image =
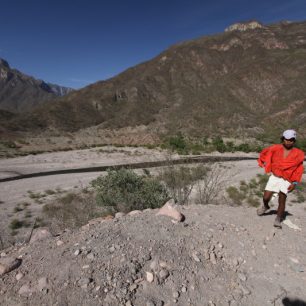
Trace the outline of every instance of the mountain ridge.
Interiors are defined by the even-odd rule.
[[[37,106],[57,97],[65,95],[73,91],[73,89],[54,84],[48,83],[44,81],[25,74],[16,69],[12,69],[7,61],[1,58],[0,59],[0,109],[16,113],[29,111]]]
[[[206,36],[174,45],[147,62],[141,63],[108,80],[97,82],[56,100],[52,105],[40,107],[31,113],[13,119],[7,126],[31,131],[40,130],[76,131],[93,126],[99,126],[99,129],[116,129],[130,127],[144,126],[158,134],[174,134],[179,131],[187,135],[198,137],[216,134],[254,136],[285,127],[291,127],[302,131],[306,124],[306,93],[304,89],[306,78],[306,22],[283,22],[241,31],[236,29],[215,35]]]

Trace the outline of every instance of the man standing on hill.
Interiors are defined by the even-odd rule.
[[[284,217],[287,193],[293,191],[295,187],[301,180],[304,168],[303,167],[304,155],[303,151],[294,147],[296,139],[296,132],[291,129],[284,132],[281,138],[282,143],[274,145],[264,149],[260,154],[258,161],[259,166],[265,168],[265,172],[270,175],[269,179],[265,188],[263,199],[263,206],[257,210],[257,214],[260,216],[264,215],[267,210],[270,209],[269,204],[273,194],[277,193],[279,197],[279,204],[275,221],[273,226],[280,228],[282,227],[281,223]]]

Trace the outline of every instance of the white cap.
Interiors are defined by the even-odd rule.
[[[290,129],[283,132],[283,136],[285,139],[289,139],[293,138],[296,139],[296,131],[294,130]]]

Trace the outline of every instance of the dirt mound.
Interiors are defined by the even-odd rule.
[[[296,231],[284,224],[282,230],[273,229],[274,213],[261,217],[257,217],[255,208],[250,208],[207,205],[194,205],[179,208],[186,218],[183,222],[174,222],[167,216],[157,216],[156,211],[152,210],[95,223],[74,232],[66,232],[57,237],[51,237],[26,245],[7,250],[1,254],[2,258],[22,258],[22,264],[16,269],[3,275],[0,281],[1,305],[147,305],[290,305],[290,301],[306,300],[306,278],[305,271],[306,263],[305,204],[296,204],[288,209],[290,215],[286,218],[301,229]]]

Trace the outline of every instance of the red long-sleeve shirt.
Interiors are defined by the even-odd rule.
[[[284,148],[282,144],[277,144],[266,148],[261,151],[258,161],[259,166],[265,168],[265,172],[268,173],[272,172],[276,176],[281,177],[290,182],[300,182],[301,180],[304,169],[303,165],[304,157],[304,153],[301,149],[293,148],[289,151],[288,157],[284,157]]]

